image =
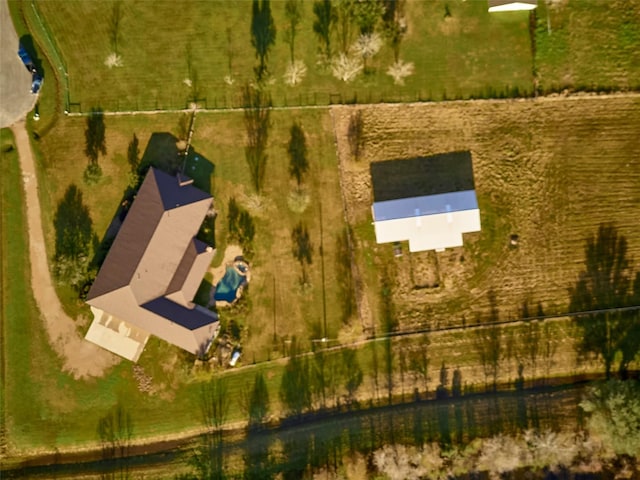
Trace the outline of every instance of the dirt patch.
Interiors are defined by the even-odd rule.
[[[38,186],[33,157],[24,121],[20,121],[12,126],[20,159],[25,191],[29,238],[32,289],[52,346],[63,359],[63,369],[72,374],[75,378],[98,377],[104,375],[107,370],[121,361],[119,357],[85,340],[78,335],[75,321],[65,314],[55,291],[49,269],[41,220],[41,213],[38,195]]]
[[[378,321],[379,315],[376,299],[379,295],[382,272],[388,272],[393,292],[392,298],[401,328],[408,329],[461,324],[477,316],[485,317],[489,310],[488,292],[495,292],[502,319],[518,317],[523,301],[541,302],[545,313],[564,313],[568,307],[568,287],[576,280],[583,265],[585,239],[596,232],[600,223],[613,221],[628,241],[630,258],[640,259],[640,233],[636,227],[640,212],[640,161],[637,157],[640,122],[640,95],[629,95],[555,97],[513,101],[478,101],[332,108],[346,214],[353,231],[358,271],[370,273],[362,275],[361,305],[372,305],[370,312],[360,309],[363,322]],[[466,150],[471,152],[475,184],[481,215],[482,232],[464,235],[464,246],[432,254],[407,256],[407,245],[403,244],[404,256],[395,258],[392,245],[376,245],[371,224],[372,189],[369,169],[371,162]],[[364,125],[364,148],[360,161],[352,160],[347,135],[349,120],[356,109],[362,110]],[[518,245],[511,245],[510,238],[518,234]]]

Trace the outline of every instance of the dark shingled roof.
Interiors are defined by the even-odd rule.
[[[202,328],[217,322],[217,314],[191,303],[192,298],[213,254],[213,250],[195,238],[198,230],[212,202],[212,197],[207,193],[194,187],[187,179],[179,179],[151,167],[140,189],[87,296],[87,303],[191,352],[195,352],[216,329]]]
[[[374,202],[380,202],[408,198],[426,196],[454,192],[474,190],[473,170],[470,151],[462,151],[441,154],[425,157],[384,161],[371,163],[370,168],[373,187]]]
[[[203,308],[197,308],[189,309],[163,297],[160,297],[141,306],[146,309],[189,330],[195,330],[211,323],[212,323],[212,312]]]

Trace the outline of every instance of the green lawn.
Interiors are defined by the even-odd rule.
[[[591,0],[589,1],[555,2],[540,2],[537,11],[536,40],[536,66],[540,88],[543,93],[562,90],[566,88],[576,90],[597,90],[640,89],[640,2],[636,0]]]
[[[77,2],[53,1],[38,3],[38,8],[69,69],[70,96],[73,110],[87,110],[97,105],[107,110],[184,108],[193,90],[183,82],[189,78],[198,88],[197,98],[205,98],[208,107],[237,105],[239,101],[239,86],[253,78],[254,52],[250,42],[251,3],[247,1],[177,2],[165,1],[154,2],[152,9],[146,2],[123,2],[118,51],[122,59],[122,67],[109,68],[103,63],[112,50],[109,32],[113,2]],[[400,58],[414,63],[415,73],[407,78],[404,86],[395,85],[386,72],[393,59],[393,50],[387,44],[369,63],[371,73],[359,76],[353,83],[347,84],[334,78],[329,68],[317,66],[318,43],[312,28],[314,18],[311,1],[303,1],[303,11],[295,45],[295,56],[306,64],[307,73],[302,83],[294,87],[287,86],[283,79],[289,60],[289,46],[284,40],[286,25],[283,2],[271,2],[278,36],[267,63],[272,76],[268,82],[276,105],[321,104],[344,101],[373,102],[397,100],[408,101],[503,94],[516,87],[522,95],[532,90],[531,53],[528,30],[528,14],[519,12],[508,15],[489,15],[484,2],[441,1],[427,2],[409,0],[406,4],[407,33],[401,45]],[[233,78],[233,86],[224,81],[229,74]],[[337,49],[338,39],[334,33],[333,42]]]

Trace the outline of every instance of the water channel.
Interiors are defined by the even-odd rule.
[[[444,400],[423,401],[308,417],[300,421],[291,421],[286,425],[246,435],[238,433],[195,438],[186,443],[174,445],[165,450],[129,458],[112,458],[107,460],[77,459],[68,464],[69,459],[59,458],[52,465],[27,467],[20,470],[4,472],[3,478],[63,479],[122,478],[216,478],[297,479],[312,478],[320,472],[331,478],[330,473],[341,470],[344,461],[357,455],[371,463],[372,453],[386,445],[421,445],[434,442],[444,449],[468,444],[475,439],[503,434],[509,436],[532,428],[539,430],[579,429],[582,425],[579,404],[588,383],[575,383],[570,385],[488,394],[465,395]]]

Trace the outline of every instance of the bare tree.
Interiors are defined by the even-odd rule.
[[[250,171],[251,177],[256,193],[260,194],[263,188],[266,169],[267,159],[266,149],[270,127],[270,117],[271,99],[269,94],[260,89],[255,89],[247,84],[243,87],[242,93],[244,106],[244,120],[247,136],[247,143],[245,149],[245,155]]]
[[[114,54],[119,55],[119,46],[120,32],[123,16],[124,18],[124,13],[122,9],[122,3],[120,0],[116,0],[112,6],[111,14],[109,18],[109,37],[112,49]]]
[[[320,43],[320,52],[326,59],[330,59],[332,54],[331,45],[331,34],[334,25],[337,19],[337,16],[335,8],[332,4],[331,0],[316,0],[313,5],[313,11],[316,18],[313,24],[313,29],[317,36]]]
[[[290,60],[293,64],[295,55],[295,40],[298,27],[302,17],[302,0],[287,0],[285,4],[285,14],[288,24],[288,28],[285,32],[285,42],[289,44],[290,52]]]
[[[355,161],[360,161],[364,147],[364,123],[362,111],[358,110],[350,117],[347,135],[352,156]]]
[[[428,346],[430,341],[427,335],[424,335],[419,344],[418,347],[409,351],[409,367],[414,373],[414,382],[417,386],[419,378],[421,378],[423,383],[425,394],[428,393],[428,380],[429,382],[428,371],[429,362],[428,355]]]
[[[267,71],[266,63],[271,47],[275,44],[276,36],[276,28],[271,11],[270,0],[253,0],[252,9],[251,36],[251,42],[256,51],[256,56],[259,60],[259,65],[255,68],[256,78],[258,82],[262,81]]]
[[[219,432],[226,420],[229,408],[229,400],[227,384],[225,379],[218,377],[214,377],[208,382],[201,384],[200,403],[204,424],[211,433]]]
[[[300,124],[296,122],[291,126],[290,133],[290,139],[287,150],[288,152],[290,161],[289,166],[289,170],[290,176],[296,179],[297,186],[299,191],[303,176],[309,171],[309,162],[307,156],[308,152],[305,134]]]
[[[307,228],[301,221],[292,231],[292,252],[295,259],[300,263],[302,271],[301,282],[302,285],[306,285],[308,282],[306,266],[312,263],[313,248]]]
[[[102,444],[103,455],[106,459],[119,458],[123,458],[128,455],[133,435],[133,431],[134,425],[132,420],[130,414],[122,404],[119,402],[104,415],[99,420],[97,428],[98,435]]]

